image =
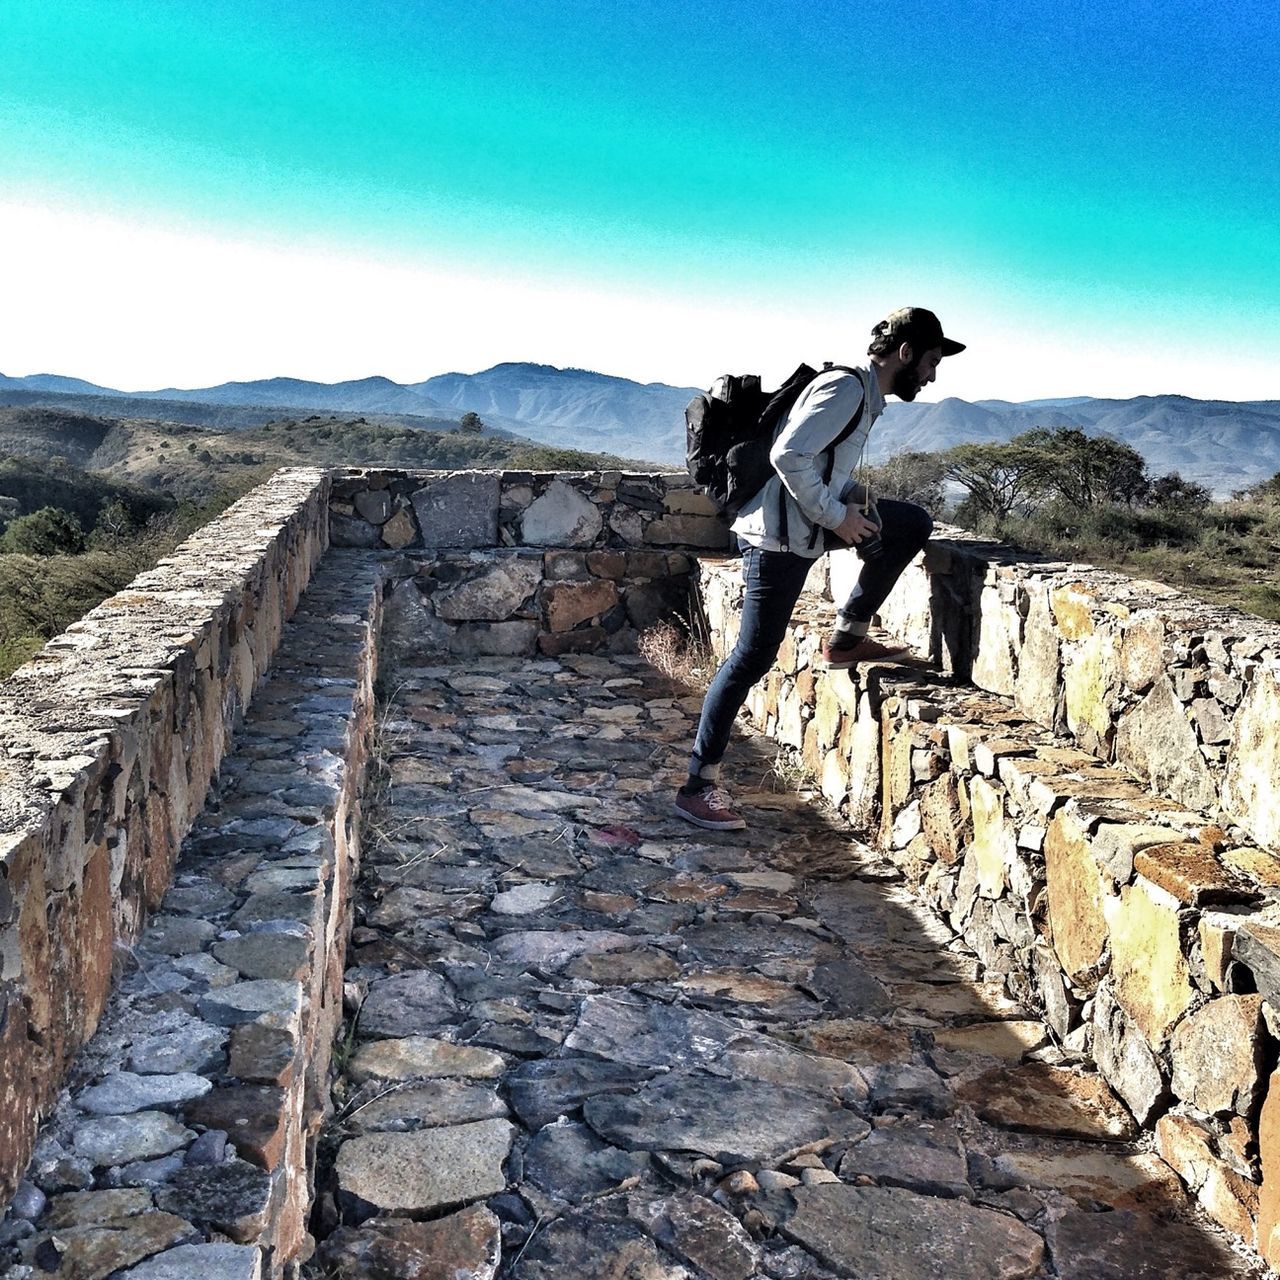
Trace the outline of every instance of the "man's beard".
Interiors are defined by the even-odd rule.
[[[904,401],[913,401],[921,389],[922,385],[919,376],[917,364],[901,368],[895,375],[891,383],[890,393]]]

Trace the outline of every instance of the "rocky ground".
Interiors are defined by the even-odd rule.
[[[703,833],[671,815],[671,796],[700,702],[633,658],[569,657],[533,662],[499,660],[387,672],[376,799],[368,813],[363,888],[345,983],[351,1020],[341,1052],[333,1121],[322,1144],[310,1276],[495,1280],[819,1280],[1259,1276],[1263,1273],[1187,1209],[1177,1178],[1137,1140],[1133,1121],[1098,1076],[1053,1044],[1042,1022],[1012,1003],[945,926],[919,908],[890,868],[772,770],[772,748],[757,738],[735,747],[733,786],[751,826],[745,833]]]

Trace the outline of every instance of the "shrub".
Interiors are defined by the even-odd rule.
[[[84,549],[84,532],[77,517],[56,507],[44,507],[28,515],[16,518],[8,524],[0,541],[0,549],[6,553],[37,556],[50,556],[58,554],[76,554]]]

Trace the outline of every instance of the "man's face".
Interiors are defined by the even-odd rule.
[[[941,347],[928,350],[916,361],[901,368],[894,377],[890,390],[890,393],[905,401],[913,401],[921,389],[935,380],[938,366],[942,358]]]

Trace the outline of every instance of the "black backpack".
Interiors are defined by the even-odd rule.
[[[854,373],[849,367],[828,365],[820,371],[802,363],[776,392],[763,391],[759,375],[721,375],[708,392],[694,397],[686,408],[686,466],[691,477],[727,518],[733,519],[775,473],[768,456],[779,426],[806,387],[821,373],[837,369]],[[831,448],[849,433],[847,427]]]

